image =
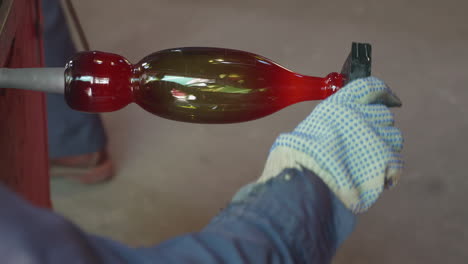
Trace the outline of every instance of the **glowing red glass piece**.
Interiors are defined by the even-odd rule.
[[[120,55],[100,52],[89,52],[79,53],[66,65],[65,78],[66,82],[65,95],[67,102],[73,109],[88,112],[106,112],[118,110],[133,102],[150,112],[161,117],[180,121],[202,123],[232,123],[252,120],[269,115],[289,105],[303,101],[325,99],[344,85],[344,76],[334,72],[323,78],[302,75],[291,71],[262,56],[242,51],[217,48],[191,47],[164,50],[151,54],[143,59],[137,64],[133,65]]]

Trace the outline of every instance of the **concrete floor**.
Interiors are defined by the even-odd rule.
[[[259,1],[193,1],[113,0],[99,1],[83,0],[74,2],[93,49],[120,53],[135,62],[151,52],[166,48],[185,46],[216,46],[246,50],[266,56],[297,72],[319,76],[339,70],[354,40],[373,43],[373,74],[385,80],[403,100],[404,107],[395,111],[397,123],[404,133],[406,143],[404,151],[407,166],[400,185],[394,191],[386,193],[372,210],[361,217],[356,231],[340,250],[334,263],[426,263],[466,263],[468,258],[468,210],[466,206],[468,187],[467,156],[468,138],[468,66],[468,19],[466,13],[468,1],[403,0],[383,1],[358,0],[350,1],[263,0]],[[120,111],[103,115],[110,139],[110,150],[120,170],[115,181],[102,185],[85,187],[62,181],[53,181],[53,198],[56,210],[72,219],[86,230],[115,238],[133,245],[148,245],[188,231],[198,230],[223,207],[238,188],[259,176],[270,146],[280,132],[289,131],[314,108],[316,102],[307,102],[290,107],[272,116],[256,121],[232,125],[203,125],[179,123],[152,116],[134,105]]]

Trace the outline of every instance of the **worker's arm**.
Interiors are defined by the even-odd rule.
[[[178,237],[154,247],[134,249],[110,240],[86,234],[77,227],[61,217],[46,210],[35,208],[3,187],[0,187],[0,255],[3,263],[48,263],[52,264],[73,263],[163,263],[167,264],[194,263],[222,263],[226,264],[235,263],[328,263],[338,246],[353,229],[355,217],[328,189],[326,185],[312,171],[292,169],[283,171],[281,176],[275,178],[265,184],[258,185],[245,195],[241,194],[202,231]]]
[[[139,250],[142,254],[152,259],[160,259],[162,263],[250,263],[254,264],[295,263],[328,263],[339,245],[352,231],[355,221],[355,216],[332,194],[324,183],[312,171],[293,169],[286,169],[281,174],[265,184],[254,186],[252,191],[240,195],[224,210],[201,232],[183,236],[164,243],[156,247]]]

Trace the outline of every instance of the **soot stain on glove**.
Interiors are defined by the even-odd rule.
[[[275,181],[291,181],[295,177],[302,175],[309,175],[315,173],[300,165],[301,169],[295,168],[286,168],[282,170],[279,174],[271,178],[265,182],[256,182],[250,183],[242,187],[234,196],[230,202],[240,202],[244,201],[247,197],[251,195],[255,195],[262,191],[265,187],[271,184]]]

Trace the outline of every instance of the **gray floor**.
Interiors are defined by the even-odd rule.
[[[300,73],[321,76],[340,69],[352,41],[371,42],[374,49],[373,74],[384,79],[403,100],[404,107],[395,111],[398,125],[404,132],[406,143],[404,153],[407,163],[404,176],[398,188],[385,194],[370,212],[361,216],[357,230],[339,251],[335,263],[468,263],[468,211],[466,194],[468,190],[467,154],[468,140],[468,65],[468,22],[466,1],[403,0],[383,1],[358,0],[352,1],[216,1],[212,0],[198,1],[111,0],[101,1],[76,1],[77,9],[93,48],[122,54],[134,62],[151,52],[166,48],[185,46],[218,46],[246,50],[266,56]],[[110,150],[119,168],[119,174],[115,181],[104,185],[84,187],[61,181],[53,182],[53,197],[56,210],[70,217],[85,229],[136,245],[155,243],[181,233],[199,229],[224,205],[238,188],[259,175],[271,144],[280,132],[289,131],[314,108],[316,102],[307,102],[290,107],[274,115],[257,121],[232,125],[202,125],[179,123],[155,117],[132,105],[121,111],[103,115],[110,137]]]

